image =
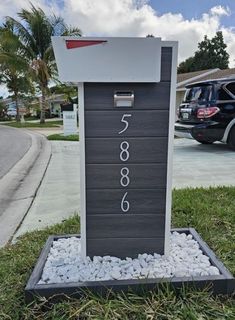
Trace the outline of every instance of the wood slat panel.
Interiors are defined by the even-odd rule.
[[[164,236],[165,228],[165,220],[164,215],[146,214],[140,214],[138,215],[122,213],[124,214],[114,215],[107,214],[101,215],[89,215],[87,218],[87,236],[89,239],[104,238],[133,238],[133,237],[137,238],[156,237],[160,238]]]
[[[125,110],[133,109],[138,110],[146,110],[150,109],[161,110],[168,110],[169,108],[170,82],[161,82],[159,83],[94,83],[87,83],[85,86],[85,102],[86,110],[113,110],[117,108],[114,105],[114,91],[134,91],[134,108],[119,108]]]
[[[127,163],[154,163],[165,162],[167,159],[167,150],[168,142],[166,137],[162,138],[129,138],[125,139],[129,144],[129,158]],[[120,145],[124,139],[122,138],[86,138],[86,164],[97,163],[123,163],[120,159],[120,154],[121,150]]]
[[[128,194],[126,198],[129,202],[130,206],[128,213],[131,214],[153,214],[157,215],[165,213],[165,201],[166,193],[165,189],[159,189],[138,190],[129,189]],[[126,191],[122,189],[117,189],[113,190],[107,189],[102,189],[100,190],[96,189],[94,190],[87,190],[86,195],[86,200],[87,216],[91,214],[123,214],[121,207],[121,202],[124,195]]]
[[[120,184],[121,174],[120,172],[123,167],[128,168],[129,172],[128,176],[130,180],[129,185],[123,189],[134,188],[150,189],[153,188],[164,188],[166,184],[166,164],[125,164],[121,165],[117,164],[86,164],[86,183],[87,189],[112,188],[122,188],[122,185]],[[123,174],[126,174],[126,170],[124,170]]]
[[[85,111],[85,135],[87,138],[92,137],[147,137],[166,137],[168,134],[168,119],[169,115],[168,111],[155,111],[151,110],[145,111],[133,111],[129,110],[125,112],[119,110],[115,111]],[[118,133],[125,128],[125,124],[121,122],[123,114],[131,114],[131,117],[128,118],[129,127],[126,131],[119,135]]]
[[[172,60],[172,48],[170,47],[163,47],[162,50],[161,68],[161,81],[169,81],[171,80],[171,76]],[[169,95],[170,97],[170,94]]]
[[[140,254],[146,253],[151,254],[155,253],[164,254],[164,238],[142,238],[141,240],[137,238],[130,238],[96,239],[91,239],[87,238],[87,254],[92,257],[95,255],[102,255],[100,256],[109,255],[114,256],[122,258],[131,257],[136,257]]]

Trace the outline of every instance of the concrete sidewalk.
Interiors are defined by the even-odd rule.
[[[32,231],[36,229],[41,229],[45,227],[62,221],[75,213],[79,213],[80,192],[79,159],[79,142],[59,141],[51,141],[52,153],[51,159],[45,175],[34,201],[28,213],[14,237],[15,240],[20,235],[28,231]]]

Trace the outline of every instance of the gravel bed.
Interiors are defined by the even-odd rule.
[[[134,259],[130,258],[122,259],[116,257],[106,256],[94,256],[92,260],[89,256],[82,260],[80,255],[81,249],[81,243],[79,238],[73,237],[67,239],[63,238],[54,241],[47,259],[39,284],[65,283],[74,282],[97,281],[133,279],[154,278],[191,277],[199,276],[220,275],[218,268],[212,266],[207,256],[203,254],[199,248],[199,244],[191,236],[184,233],[172,232],[170,239],[170,255],[167,257],[154,253],[153,255],[145,253],[139,255]]]

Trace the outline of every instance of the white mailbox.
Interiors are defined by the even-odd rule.
[[[53,37],[52,40],[61,81],[74,82],[160,82],[160,76],[161,38],[146,38],[80,38],[74,39],[74,37]]]

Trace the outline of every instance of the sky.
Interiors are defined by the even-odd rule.
[[[221,6],[230,10],[230,15],[221,17],[221,24],[227,27],[234,27],[235,15],[235,0],[194,0],[196,1],[188,0],[153,0],[149,2],[154,9],[155,9],[158,14],[164,14],[170,12],[175,14],[180,13],[187,19],[192,19],[192,18],[196,19],[200,18],[202,14],[209,11],[213,7],[217,6]]]
[[[145,36],[150,33],[165,40],[179,40],[179,62],[183,61],[194,53],[197,49],[197,45],[203,38],[206,34],[209,38],[213,37],[218,30],[222,30],[227,47],[227,50],[230,55],[230,67],[235,67],[235,0],[131,0],[30,0],[34,5],[39,6],[49,15],[53,13],[60,15],[64,18],[67,24],[79,27],[85,36]],[[17,13],[23,8],[29,8],[30,4],[29,0],[0,0],[0,23],[4,21],[4,16],[12,16],[16,17]],[[0,90],[0,95],[4,92]]]

